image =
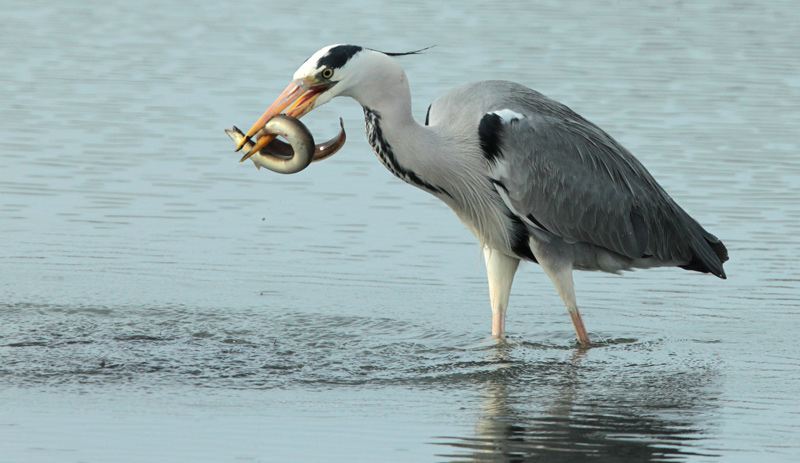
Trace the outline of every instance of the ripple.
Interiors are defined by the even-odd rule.
[[[95,405],[96,394],[106,393],[111,404],[98,415],[117,417],[123,407],[161,413],[159,422],[196,411],[204,422],[239,392],[247,398],[228,423],[260,431],[263,417],[240,418],[261,402],[273,414],[276,394],[313,404],[286,447],[310,449],[309,441],[357,436],[360,442],[328,441],[320,447],[362,449],[369,443],[351,417],[374,414],[364,428],[384,427],[392,447],[404,430],[395,429],[398,408],[408,415],[407,435],[435,426],[443,459],[486,461],[566,461],[578,459],[657,461],[776,456],[794,457],[798,391],[796,318],[799,284],[800,181],[796,9],[769,2],[688,2],[632,7],[614,3],[540,2],[528,11],[506,3],[490,10],[470,1],[442,8],[415,2],[384,6],[398,14],[362,15],[361,4],[344,2],[330,15],[297,15],[293,8],[271,10],[278,28],[256,21],[243,29],[241,10],[214,5],[115,2],[10,2],[3,10],[4,65],[1,69],[0,210],[4,225],[0,261],[0,383],[4,392],[23,391],[21,417],[49,393],[55,398],[11,440],[26,449],[6,458],[20,461],[42,459],[42,436],[125,436],[112,444],[84,445],[130,456],[151,449],[158,460],[186,439],[182,434],[159,446],[106,423],[94,432],[74,427],[74,413]],[[618,277],[576,274],[578,297],[596,347],[579,350],[559,297],[536,265],[517,273],[509,316],[509,339],[497,345],[488,334],[486,282],[477,244],[443,203],[393,178],[374,158],[363,138],[361,109],[346,100],[321,107],[305,119],[314,133],[334,133],[340,113],[353,136],[337,158],[294,176],[274,176],[237,161],[221,128],[255,119],[267,98],[278,93],[301,59],[345,30],[356,40],[384,39],[411,50],[415,36],[442,43],[426,55],[405,59],[417,117],[441,93],[465,79],[462,70],[523,82],[569,105],[629,147],[674,198],[731,249],[727,282],[666,268]],[[211,396],[207,407],[159,408],[126,401],[137,394],[168,397],[167,390],[181,397]],[[92,399],[64,412],[64,425],[39,433],[70,395]],[[430,19],[480,32],[466,35],[452,25],[419,32]],[[283,407],[274,422],[290,425],[298,408]],[[308,437],[320,409],[330,414],[317,433]],[[289,37],[302,18],[302,28],[322,33]],[[269,441],[269,437],[248,435],[246,448]],[[388,443],[374,460],[392,459]],[[450,434],[437,430],[455,423],[464,428]],[[273,444],[262,459],[276,459]],[[426,461],[415,454],[399,460]],[[374,410],[362,402],[372,394]],[[233,456],[209,454],[218,462]]]

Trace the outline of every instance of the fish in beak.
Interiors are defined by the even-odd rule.
[[[292,81],[289,85],[239,142],[236,151],[240,150],[255,134],[262,130],[269,120],[282,113],[298,119],[312,110],[315,106],[315,102],[322,92],[330,88],[334,83],[326,82],[320,83],[313,79],[304,78]],[[260,138],[256,144],[243,156],[240,162],[245,160],[275,139],[275,135],[267,134]]]
[[[253,150],[255,144],[246,138],[244,133],[234,126],[231,130],[224,130],[237,145],[243,144],[244,149],[254,152],[250,158],[258,168],[264,167],[275,172],[286,174],[296,173],[304,169],[312,162],[316,162],[326,159],[334,154],[344,145],[346,138],[342,119],[339,120],[341,129],[337,136],[323,143],[315,145],[313,137],[306,127],[298,119],[283,115],[279,115],[270,119],[264,126],[262,138],[268,136],[282,136],[290,143],[285,143],[276,138],[265,147],[257,150]]]

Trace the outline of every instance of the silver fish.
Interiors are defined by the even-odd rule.
[[[283,136],[289,143],[282,142],[276,138],[263,148],[255,152],[249,157],[259,169],[263,167],[278,173],[289,174],[300,172],[313,162],[321,161],[335,154],[344,144],[346,140],[346,134],[343,127],[343,122],[340,117],[341,131],[337,136],[321,144],[315,145],[313,136],[304,124],[297,119],[286,115],[279,115],[272,118],[264,127],[262,136]],[[238,145],[246,135],[235,126],[230,130],[225,130],[229,137]],[[255,145],[251,140],[247,140],[243,146],[246,152],[250,151]]]

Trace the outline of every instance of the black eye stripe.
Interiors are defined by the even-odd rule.
[[[319,67],[340,68],[356,54],[364,49],[362,47],[350,45],[341,45],[328,49],[330,50],[316,62]]]

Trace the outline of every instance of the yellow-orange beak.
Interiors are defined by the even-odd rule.
[[[238,145],[236,151],[240,150],[247,141],[265,126],[267,122],[275,116],[282,113],[299,119],[314,108],[314,103],[321,93],[331,87],[330,83],[318,84],[301,79],[291,82],[283,92],[252,127]],[[275,135],[266,135],[261,137],[250,151],[243,156],[240,162],[245,160],[275,139]]]

